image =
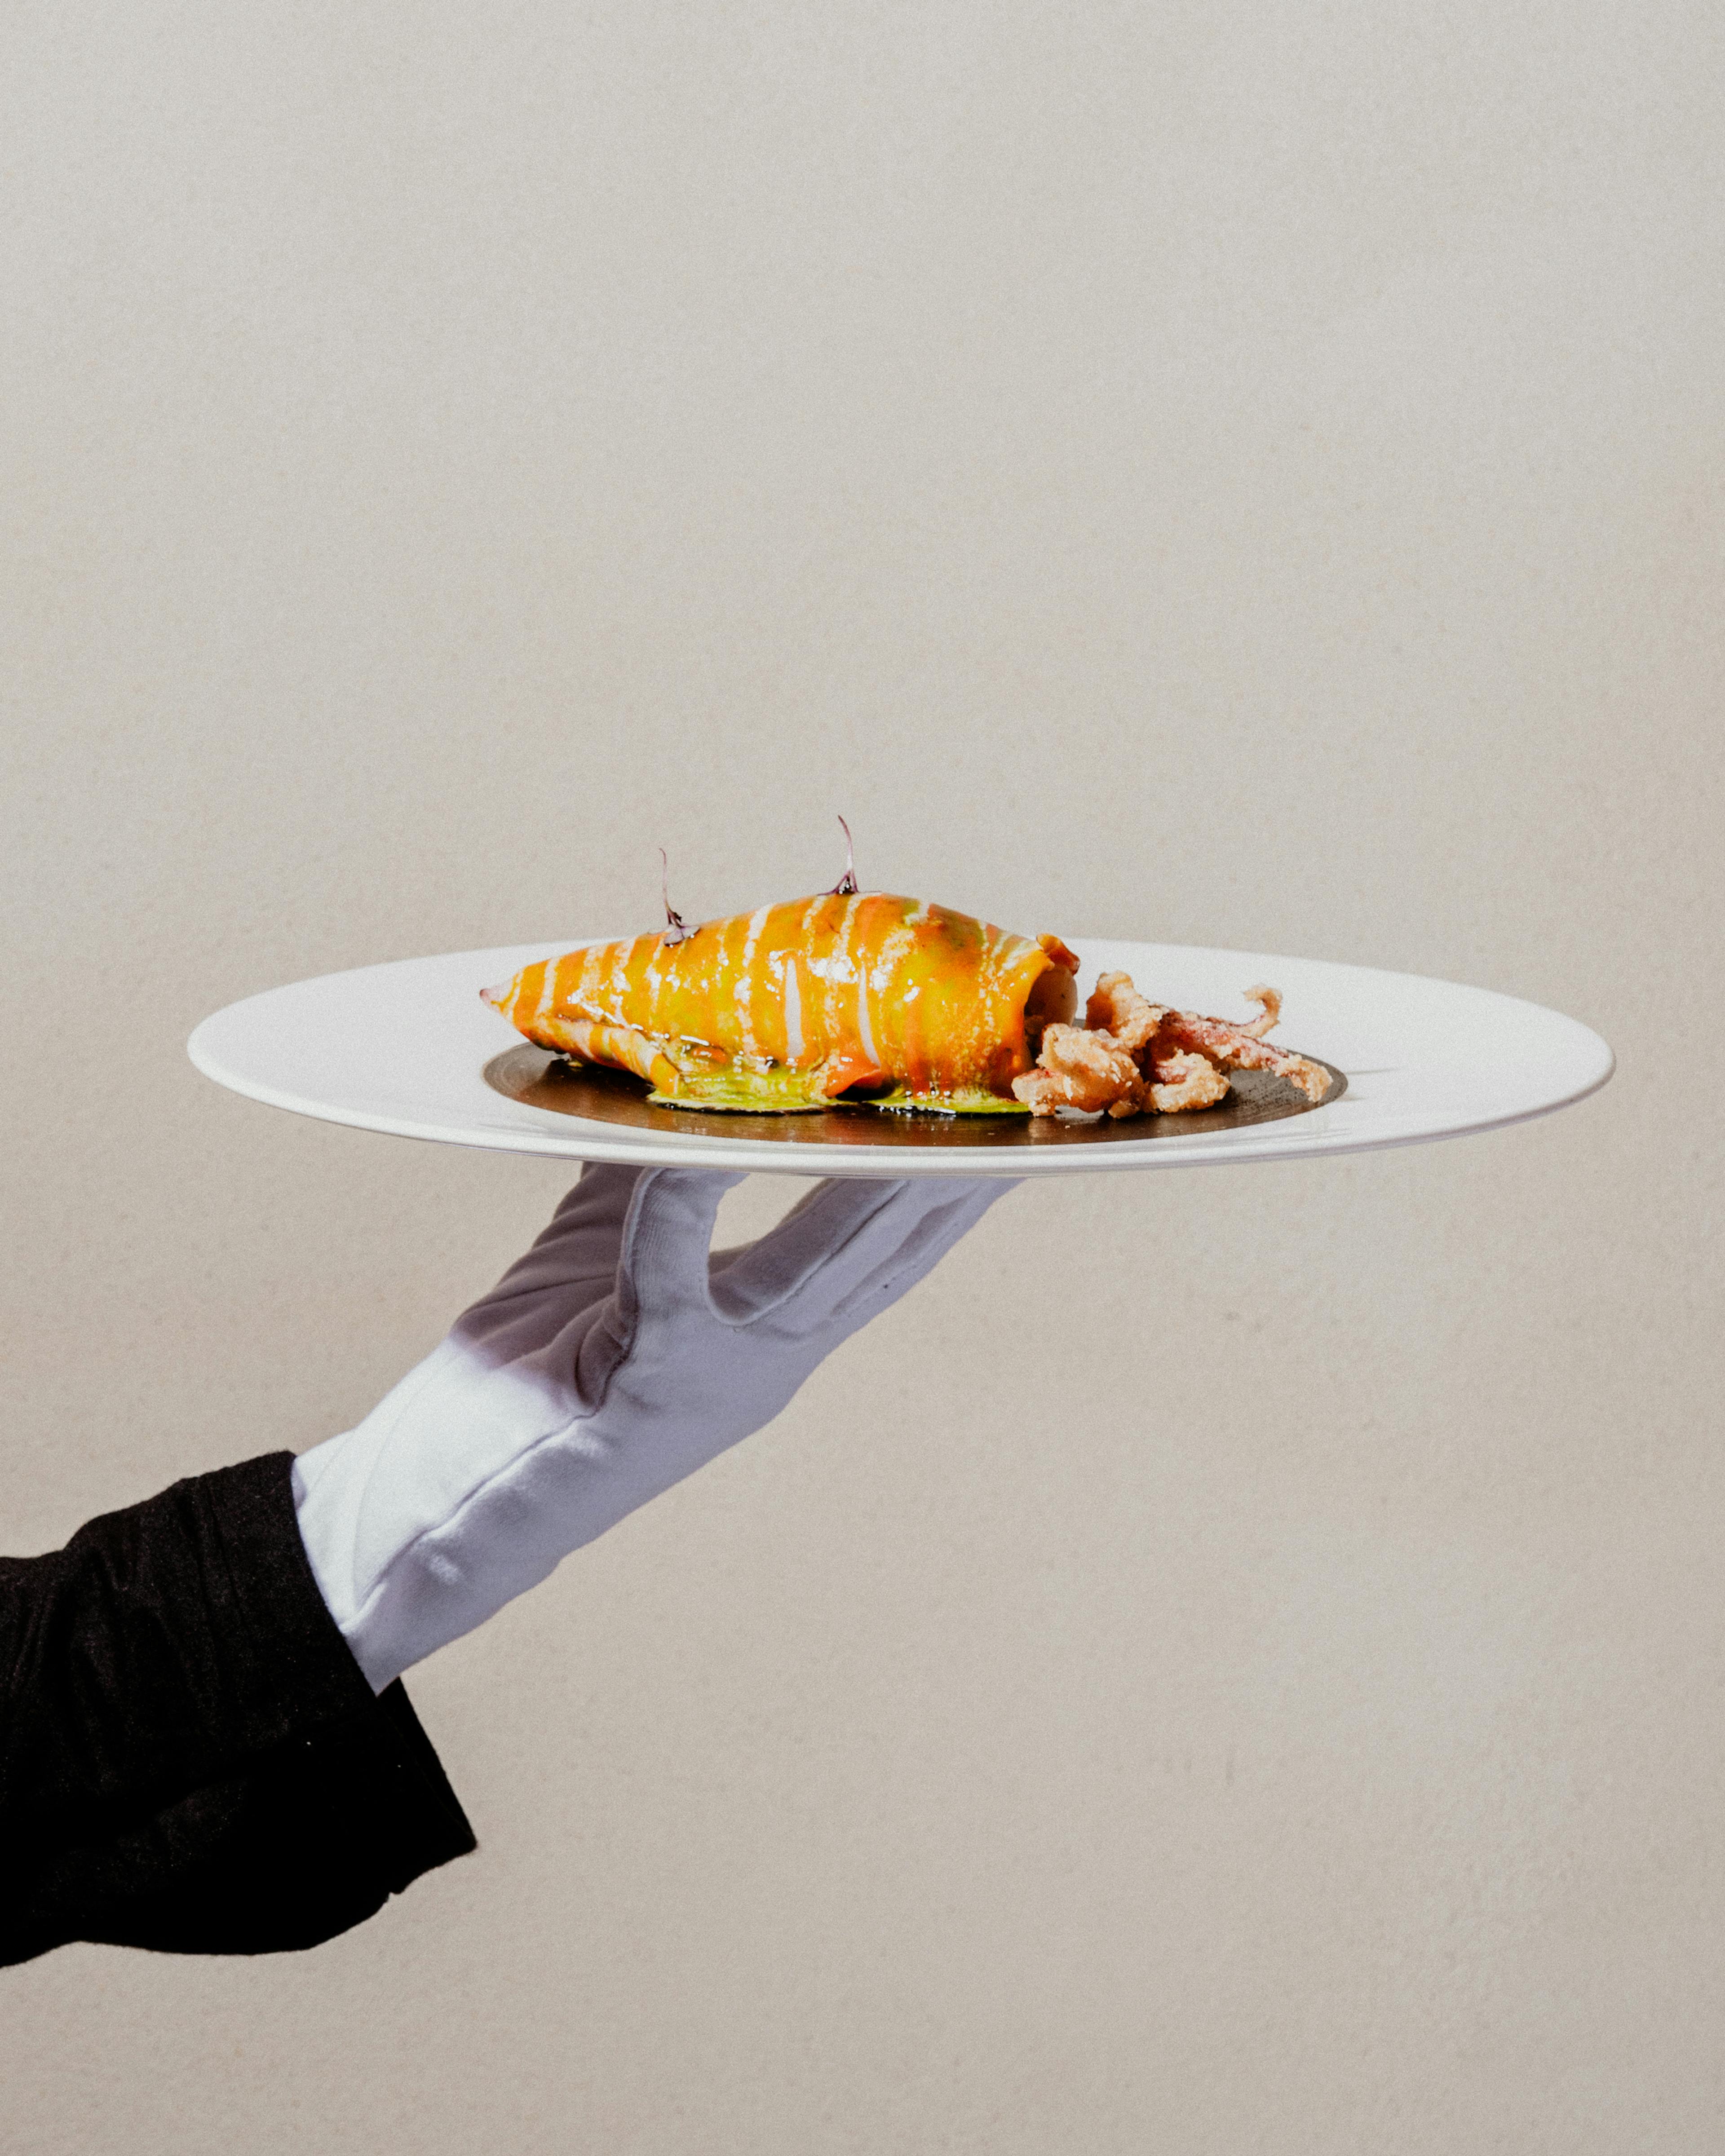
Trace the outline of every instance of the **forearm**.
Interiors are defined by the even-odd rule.
[[[321,1599],[295,1525],[288,1454],[278,1454],[177,1484],[144,1504],[89,1522],[61,1552],[0,1563],[0,1662],[6,1722],[0,1740],[0,1961],[19,1961],[74,1938],[105,1940],[179,1951],[257,1952],[313,1944],[362,1920],[421,1872],[473,1847],[471,1831],[398,1686],[375,1698]]]

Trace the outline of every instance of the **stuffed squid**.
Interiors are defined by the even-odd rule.
[[[693,1108],[781,1112],[824,1108],[845,1099],[891,1109],[1027,1114],[1013,1084],[1034,1068],[1045,1030],[1073,1017],[1078,960],[1057,937],[1024,938],[934,903],[841,887],[687,930],[673,914],[665,932],[588,946],[531,965],[483,996],[531,1041],[579,1061],[632,1071],[648,1081],[654,1101]]]

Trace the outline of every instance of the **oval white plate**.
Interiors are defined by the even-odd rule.
[[[1273,1122],[1091,1145],[987,1146],[970,1133],[951,1147],[869,1142],[865,1114],[850,1115],[843,1147],[751,1138],[744,1116],[720,1135],[638,1130],[555,1112],[510,1098],[486,1082],[485,1065],[521,1040],[478,992],[532,961],[598,937],[568,937],[559,941],[398,962],[311,979],[251,997],[205,1019],[187,1044],[193,1064],[218,1083],[270,1105],[360,1128],[472,1147],[646,1165],[676,1165],[811,1175],[1034,1174],[1207,1165],[1317,1156],[1456,1136],[1535,1116],[1579,1100],[1607,1082],[1615,1064],[1608,1045],[1583,1024],[1532,1003],[1441,981],[1320,961],[1129,942],[1078,942],[1082,992],[1101,970],[1123,969],[1155,1000],[1214,1015],[1246,1017],[1241,990],[1266,980],[1285,996],[1278,1041],[1344,1070],[1348,1090],[1321,1107]]]

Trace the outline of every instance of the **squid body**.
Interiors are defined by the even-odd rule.
[[[1025,1114],[1010,1087],[1034,1063],[1045,1028],[1073,1015],[1078,960],[1057,937],[1025,938],[932,903],[895,896],[841,891],[778,904],[696,928],[587,946],[531,965],[483,996],[531,1041],[580,1061],[632,1071],[649,1081],[653,1100],[692,1107],[780,1112],[823,1108],[845,1095],[885,1108]]]

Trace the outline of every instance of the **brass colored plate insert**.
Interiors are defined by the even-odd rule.
[[[740,1113],[675,1108],[649,1103],[644,1082],[626,1073],[572,1064],[526,1043],[495,1056],[484,1067],[486,1083],[509,1099],[557,1113],[638,1130],[736,1140],[878,1147],[1001,1147],[1154,1141],[1204,1134],[1286,1119],[1337,1101],[1347,1087],[1344,1073],[1325,1063],[1332,1081],[1322,1101],[1312,1103],[1296,1086],[1266,1070],[1231,1072],[1231,1094],[1218,1106],[1201,1111],[1119,1119],[886,1112],[863,1103],[801,1113]]]

